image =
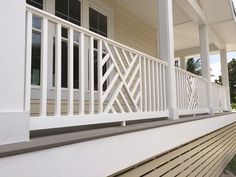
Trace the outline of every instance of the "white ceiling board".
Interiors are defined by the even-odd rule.
[[[222,38],[227,44],[231,44],[235,43],[236,45],[236,23],[233,20],[225,22],[212,25],[212,26]]]
[[[187,22],[189,23],[185,23],[181,25],[179,25],[174,27],[174,42],[175,50],[180,50],[188,48],[190,48],[194,47],[199,46],[199,35],[198,27],[192,22]]]
[[[202,0],[203,8],[207,16],[209,23],[212,24],[221,22],[231,20],[233,19],[233,14],[230,2],[232,1],[228,0]]]

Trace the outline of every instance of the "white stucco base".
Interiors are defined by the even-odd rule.
[[[0,176],[9,177],[59,177],[100,177],[107,176],[144,160],[183,144],[204,135],[230,124],[236,121],[236,114],[231,114],[218,117],[214,117],[185,123],[178,124],[152,129],[114,136],[66,146],[45,150],[14,156],[4,158],[0,159]]]
[[[15,143],[20,142],[29,141],[29,115],[26,113],[21,112],[1,113],[0,111],[0,145],[7,144]]]

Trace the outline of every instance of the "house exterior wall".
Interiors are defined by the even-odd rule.
[[[145,53],[154,57],[157,57],[157,36],[156,29],[148,25],[136,16],[133,14],[127,9],[118,4],[114,1],[108,0],[101,0],[102,2],[112,8],[114,15],[113,13],[114,23],[113,21],[114,27],[114,39],[119,42],[135,49]]]

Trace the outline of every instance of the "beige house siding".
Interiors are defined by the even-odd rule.
[[[140,51],[152,56],[155,57],[157,56],[157,42],[156,31],[153,27],[149,26],[139,18],[130,12],[125,8],[118,4],[114,1],[110,0],[101,0],[103,3],[110,7],[113,11],[113,18],[114,40]]]

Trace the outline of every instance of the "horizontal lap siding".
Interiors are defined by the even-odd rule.
[[[140,164],[132,167],[120,173],[112,176],[127,177],[133,177],[144,176],[149,177],[156,176],[154,177],[163,176],[169,177],[176,176],[182,177],[189,176],[219,176],[235,154],[236,150],[236,123],[235,123],[214,132],[198,139],[182,146],[172,150],[162,155],[154,157],[154,158]]]
[[[114,28],[114,40],[133,48],[154,57],[157,57],[157,49],[156,30],[152,27],[148,25],[139,18],[130,12],[130,11],[111,0],[102,0],[103,4],[104,3],[112,9],[114,14],[113,20]]]

